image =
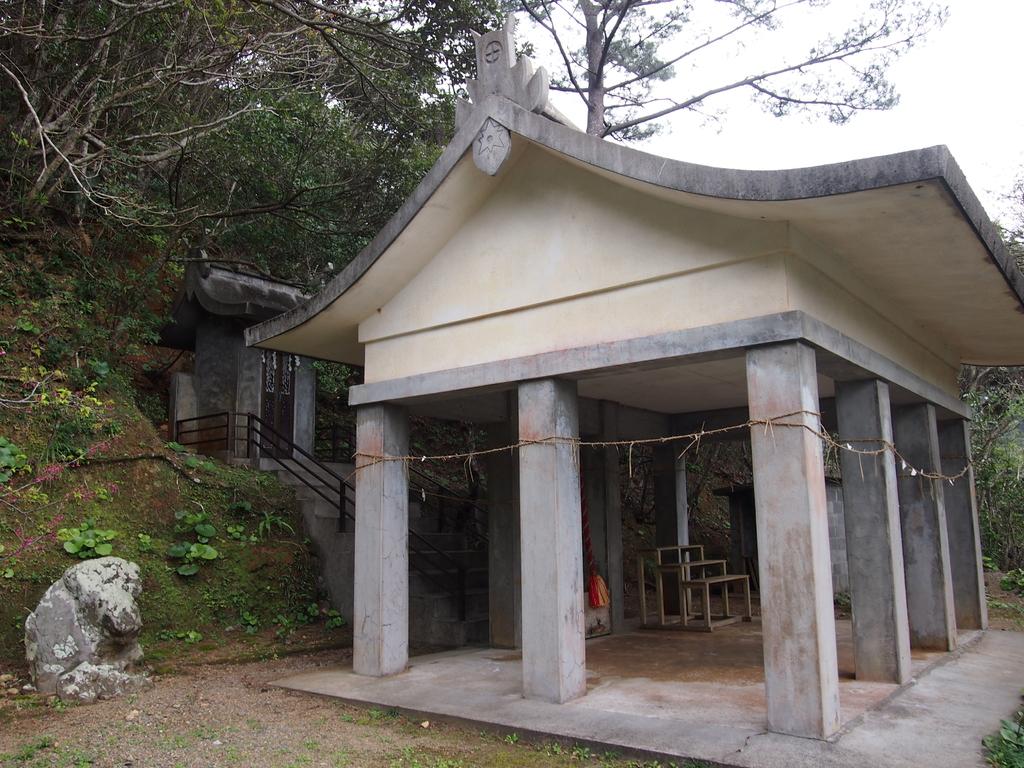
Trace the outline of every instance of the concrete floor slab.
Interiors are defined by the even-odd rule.
[[[773,768],[880,766],[982,766],[981,739],[1017,708],[1024,676],[1019,673],[1024,661],[1024,634],[1005,632],[970,633],[961,636],[961,650],[952,654],[914,654],[914,679],[906,686],[852,680],[849,622],[838,622],[842,731],[833,741],[825,742],[767,733],[759,625],[756,621],[707,635],[667,631],[637,631],[587,642],[588,694],[583,698],[561,705],[523,699],[520,655],[497,649],[463,649],[412,658],[406,672],[390,678],[363,678],[342,667],[307,673],[276,682],[282,687],[433,717],[443,717],[515,732],[523,737],[556,738],[600,748],[666,757],[702,759],[722,765]]]

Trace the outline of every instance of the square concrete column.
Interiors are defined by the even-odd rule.
[[[519,454],[522,602],[522,651],[524,697],[560,703],[582,696],[586,689],[584,608],[579,462],[578,446],[571,442],[579,434],[576,386],[574,382],[548,379],[521,383],[518,390],[519,436],[521,441],[564,438],[566,442],[547,442],[520,446]]]
[[[861,680],[903,683],[911,677],[910,645],[895,459],[889,449],[875,456],[840,450],[846,548],[853,613],[853,634],[856,677]],[[868,451],[885,449],[893,440],[888,384],[875,380],[836,383],[836,402],[839,440],[857,450]]]
[[[601,449],[603,457],[605,519],[605,536],[607,547],[607,581],[611,602],[611,629],[613,633],[622,632],[625,628],[624,615],[624,595],[621,479],[619,453],[615,445]],[[618,413],[618,404],[603,400],[601,405],[603,440],[613,441],[619,438]]]
[[[495,647],[518,649],[521,645],[520,513],[519,506],[518,459],[515,451],[489,454],[486,458],[488,506],[488,602],[490,644]],[[518,432],[515,403],[510,406],[510,420],[499,424],[487,425],[487,443],[489,448],[513,445],[518,441]]]
[[[952,477],[964,471],[964,475],[943,486],[956,626],[965,629],[986,629],[988,621],[983,572],[979,524],[971,457],[969,424],[964,419],[939,422],[938,433],[942,473]]]
[[[353,639],[353,671],[362,675],[381,676],[396,674],[405,669],[408,658],[409,569],[408,554],[408,467],[404,461],[373,461],[376,456],[405,456],[408,452],[408,423],[405,411],[393,405],[367,405],[357,410],[357,445],[356,468]]]
[[[809,346],[797,342],[750,349],[746,358],[750,419],[774,419],[793,426],[751,426],[751,442],[755,495],[768,726],[771,731],[813,738],[828,738],[840,727],[837,656],[822,445],[817,433],[820,428],[815,353]]]
[[[676,458],[677,446],[672,444],[656,444],[653,450],[652,463],[654,491],[655,533],[655,547],[685,545],[689,543],[688,526],[688,510],[685,461]],[[679,614],[679,591],[667,582],[663,591],[664,609],[667,614]]]
[[[957,643],[943,487],[942,481],[923,478],[919,471],[935,472],[941,469],[935,409],[931,404],[922,403],[898,408],[893,417],[894,442],[902,460],[897,459],[898,488],[911,645],[915,648],[946,651],[955,649]]]

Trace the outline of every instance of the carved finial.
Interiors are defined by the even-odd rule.
[[[458,105],[457,122],[461,125],[472,109],[472,105],[478,104],[491,94],[500,95],[535,113],[542,113],[547,106],[549,77],[543,66],[536,69],[528,58],[515,59],[515,17],[509,13],[502,28],[482,34],[473,33],[476,52],[477,78],[468,80],[466,85],[472,104],[460,100]]]

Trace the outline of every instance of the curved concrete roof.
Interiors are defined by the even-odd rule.
[[[922,325],[932,325],[968,363],[1024,364],[1024,279],[946,146],[941,146],[822,166],[772,171],[723,169],[663,158],[590,136],[529,112],[501,97],[491,96],[474,110],[409,199],[367,247],[335,278],[304,304],[247,330],[248,344],[357,364],[363,359],[356,331],[359,322],[385,304],[424,264],[501,180],[478,171],[470,158],[473,139],[489,117],[513,132],[513,155],[534,146],[585,167],[613,182],[690,206],[741,217],[792,221],[803,231],[891,287],[896,269],[906,285],[889,299],[918,312]],[[960,315],[971,320],[959,333]],[[974,253],[989,265],[980,271]]]

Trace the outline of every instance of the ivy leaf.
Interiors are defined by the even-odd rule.
[[[194,531],[199,536],[208,539],[216,535],[216,529],[211,525],[207,523],[202,523],[195,526]]]
[[[111,554],[112,550],[112,544],[105,542],[99,544],[95,547],[95,551],[97,555],[103,556],[107,556]]]
[[[194,576],[199,570],[199,566],[194,563],[185,563],[177,568],[176,571],[180,576]]]

